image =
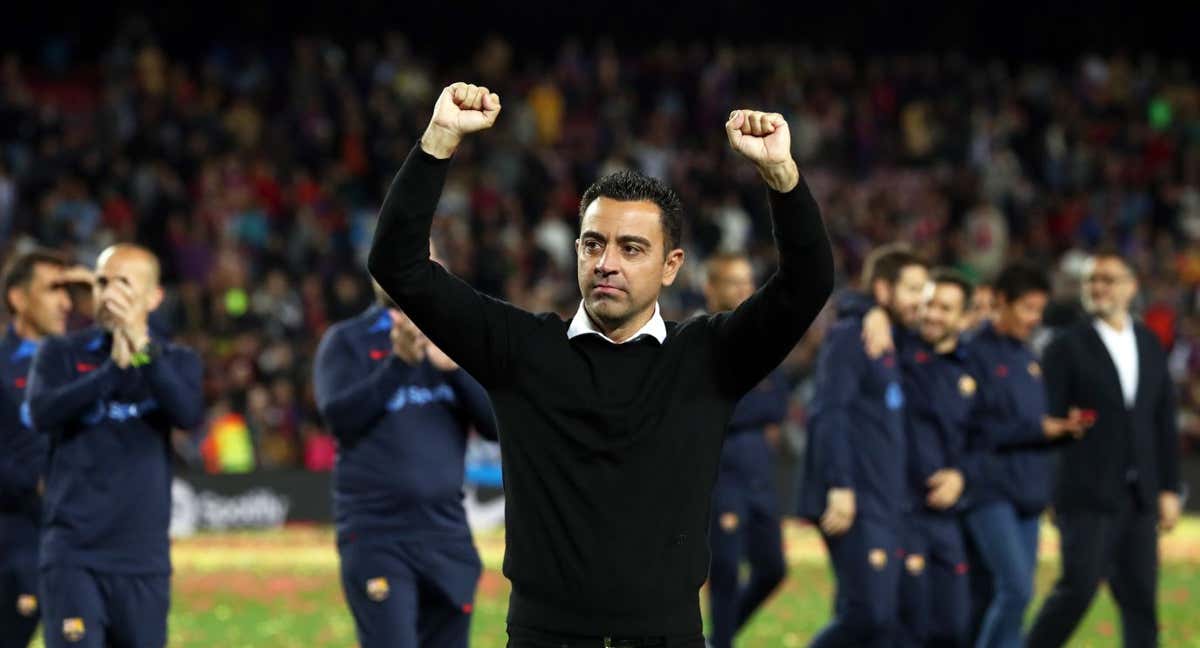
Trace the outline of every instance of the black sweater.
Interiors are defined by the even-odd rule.
[[[567,339],[568,323],[553,314],[535,315],[479,293],[429,259],[427,240],[449,165],[417,149],[406,159],[383,204],[368,263],[371,274],[429,338],[488,389],[498,418],[506,501],[507,547],[503,571],[513,584],[508,623],[538,630],[590,636],[689,635],[701,632],[698,596],[711,560],[706,542],[711,495],[726,427],[738,399],[775,368],[798,341],[829,296],[833,280],[833,258],[818,208],[803,181],[789,194],[770,193],[780,270],[736,311],[668,323],[665,343],[645,339],[617,346],[593,334]]]

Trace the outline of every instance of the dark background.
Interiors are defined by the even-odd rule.
[[[566,36],[588,40],[599,33],[621,45],[643,45],[666,39],[720,41],[736,43],[782,41],[826,49],[842,49],[852,54],[956,50],[972,56],[1069,61],[1083,54],[1154,51],[1160,56],[1200,61],[1200,47],[1196,42],[1200,3],[1064,2],[1043,3],[1013,2],[927,3],[907,2],[784,2],[757,0],[602,2],[500,2],[438,0],[417,3],[371,0],[319,3],[230,2],[170,3],[121,1],[88,3],[14,1],[0,13],[1,48],[38,56],[51,37],[63,37],[78,57],[92,54],[111,41],[112,34],[132,16],[143,16],[173,52],[201,52],[215,43],[257,43],[286,47],[297,34],[351,39],[365,31],[403,30],[418,50],[445,56],[470,55],[473,41],[494,32],[511,38],[523,53],[553,53]]]

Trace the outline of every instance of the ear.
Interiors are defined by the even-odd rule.
[[[147,303],[147,312],[153,312],[160,306],[164,298],[164,292],[160,285],[152,289],[152,290]]]
[[[6,295],[6,300],[11,309],[14,314],[23,311],[27,304],[27,295],[25,290],[19,286],[11,286]]]
[[[871,295],[878,305],[885,305],[890,302],[891,292],[891,287],[886,280],[876,279],[871,283]]]
[[[580,239],[576,238],[574,242],[574,246],[577,258],[580,256]]]
[[[685,255],[684,250],[680,248],[676,248],[668,253],[663,266],[662,284],[664,287],[672,285],[684,261]]]

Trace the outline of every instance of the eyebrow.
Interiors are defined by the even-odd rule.
[[[636,243],[648,248],[653,244],[646,238],[634,235],[621,235],[617,237],[617,243]],[[596,239],[602,242],[607,242],[607,237],[600,233],[592,230],[586,230],[581,235],[581,239],[591,238]]]

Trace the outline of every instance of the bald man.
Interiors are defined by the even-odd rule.
[[[169,436],[172,429],[193,429],[203,419],[200,358],[189,349],[153,337],[147,317],[162,301],[158,261],[151,252],[138,246],[118,245],[105,250],[98,259],[94,287],[97,326],[79,332],[45,339],[34,358],[27,387],[26,403],[33,428],[50,439],[50,463],[46,478],[40,564],[45,646],[153,648],[166,645],[170,566],[169,553],[170,483]]]

